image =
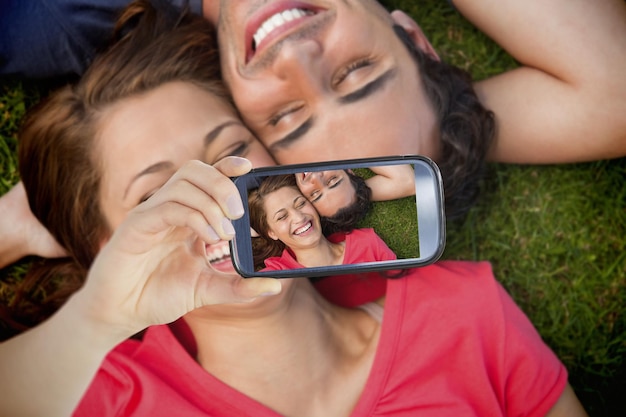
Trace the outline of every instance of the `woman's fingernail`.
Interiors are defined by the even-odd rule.
[[[226,235],[233,236],[235,235],[235,230],[231,223],[227,218],[223,218],[222,221],[222,227],[223,231]]]
[[[220,238],[218,234],[216,232],[214,228],[210,225],[208,227],[208,233],[210,237],[213,241],[217,241],[221,239]]]
[[[244,213],[244,209],[241,200],[240,196],[238,195],[232,195],[228,197],[227,202],[227,207],[232,218],[233,217],[241,217]]]
[[[246,158],[234,156],[232,156],[232,163],[237,166],[242,166],[240,165],[248,164],[249,162]]]

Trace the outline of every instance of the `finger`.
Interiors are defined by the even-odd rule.
[[[213,243],[221,239],[220,238],[201,213],[196,210],[176,202],[169,201],[148,209],[131,211],[126,219],[114,233],[112,239],[118,242],[117,245],[123,250],[133,253],[139,253],[147,251],[157,242],[163,239],[167,233],[171,232],[173,227],[180,227],[189,228],[204,242]]]
[[[215,167],[210,166],[199,161],[189,161],[180,169],[170,179],[151,199],[155,205],[171,198],[170,190],[175,189],[182,183],[186,182],[196,187],[215,201],[225,215],[231,219],[240,218],[243,214],[243,207],[239,193],[236,187],[232,181]],[[242,158],[233,158],[237,161],[241,162],[244,166],[244,170],[248,169],[249,162]],[[197,205],[190,205],[199,209],[201,208]],[[238,165],[231,161],[231,165]],[[178,198],[179,202],[181,197],[179,193]],[[227,169],[230,165],[226,164]]]
[[[212,243],[220,239],[229,240],[234,236],[235,232],[233,227],[223,210],[213,196],[209,195],[195,185],[189,182],[187,177],[183,177],[169,185],[161,191],[148,206],[156,207],[160,204],[164,204],[168,202],[174,202],[198,212],[193,215],[194,224],[205,227],[209,226],[209,230],[213,232],[213,238],[210,242]],[[204,216],[204,221],[198,216]],[[207,225],[201,225],[202,221]]]
[[[230,177],[235,177],[243,175],[247,173],[252,169],[252,165],[250,161],[245,158],[233,156],[222,158],[222,159],[212,166],[217,169],[224,175]]]

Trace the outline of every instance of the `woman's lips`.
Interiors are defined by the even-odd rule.
[[[226,272],[230,273],[235,272],[231,259],[229,245],[227,241],[222,241],[215,244],[209,244],[205,245],[205,251],[207,259],[212,267],[221,272]]]
[[[305,224],[295,229],[293,233],[297,236],[301,236],[306,235],[310,232],[313,231],[313,224],[311,221],[307,221]]]

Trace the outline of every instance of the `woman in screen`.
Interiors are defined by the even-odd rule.
[[[326,237],[322,231],[322,225],[319,214],[315,208],[299,190],[294,175],[278,175],[265,178],[257,189],[250,192],[248,200],[252,227],[259,235],[259,243],[265,247],[265,270],[275,270],[347,264],[397,259],[395,255],[371,228],[355,229],[348,232],[338,232]]]

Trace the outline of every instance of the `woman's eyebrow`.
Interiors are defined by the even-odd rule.
[[[162,161],[149,166],[140,172],[136,175],[135,175],[126,188],[123,198],[125,199],[131,187],[137,180],[143,176],[171,168],[173,166],[172,162],[168,161]]]
[[[204,146],[207,147],[216,139],[224,128],[234,125],[242,126],[240,122],[235,120],[229,120],[217,126],[207,133],[204,140]]]

